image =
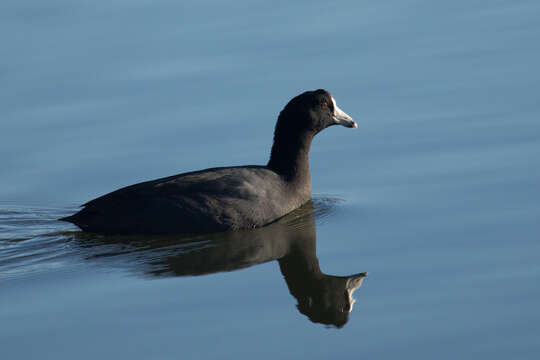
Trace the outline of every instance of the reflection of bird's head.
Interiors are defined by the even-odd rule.
[[[345,277],[330,276],[326,275],[316,281],[312,281],[312,284],[303,290],[309,290],[297,298],[298,302],[297,307],[300,312],[308,317],[311,321],[328,325],[333,325],[339,328],[343,327],[348,321],[349,314],[352,310],[355,300],[352,295],[355,290],[360,286],[367,273],[362,273]]]

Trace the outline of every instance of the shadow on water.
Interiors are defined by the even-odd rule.
[[[296,298],[298,310],[313,322],[341,327],[346,324],[354,303],[353,292],[360,287],[367,273],[363,272],[347,276],[326,275],[321,271],[316,253],[316,242],[315,219],[326,216],[331,210],[332,199],[320,199],[309,203],[273,224],[259,229],[193,236],[89,237],[86,233],[77,237],[78,245],[86,250],[86,261],[106,261],[109,266],[127,267],[132,271],[151,277],[178,276],[196,276],[238,270],[258,264],[276,260],[291,294]]]

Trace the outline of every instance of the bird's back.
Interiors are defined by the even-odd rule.
[[[216,168],[181,174],[129,186],[115,191],[88,202],[81,211],[74,215],[63,219],[73,223],[85,230],[102,233],[165,233],[178,232],[187,233],[210,232],[262,226],[276,220],[309,200],[310,194],[299,193],[272,170],[262,166],[244,166]]]

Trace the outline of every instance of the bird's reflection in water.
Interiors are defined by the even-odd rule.
[[[270,261],[277,260],[291,294],[296,298],[298,310],[314,322],[341,327],[346,324],[354,303],[353,293],[361,284],[367,273],[363,272],[348,276],[340,276],[326,275],[321,271],[316,253],[315,218],[324,216],[331,208],[331,200],[325,199],[311,202],[269,226],[253,230],[237,231],[206,235],[186,236],[105,237],[86,239],[80,242],[89,258],[93,260],[107,258],[117,265],[133,267],[138,272],[151,276],[185,276],[202,275],[235,270]]]

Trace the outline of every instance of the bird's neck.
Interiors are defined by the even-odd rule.
[[[278,135],[275,136],[269,161],[267,166],[285,178],[289,182],[301,186],[308,187],[311,192],[311,183],[309,167],[309,152],[313,136],[307,133],[299,137],[281,137]]]

